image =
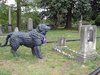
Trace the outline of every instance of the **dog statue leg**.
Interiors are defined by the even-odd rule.
[[[12,53],[14,57],[18,56],[16,52],[18,50],[16,49],[11,48],[11,53]]]
[[[14,56],[18,56],[18,54],[16,52],[20,45],[17,43],[11,43],[11,52],[13,55]]]
[[[32,55],[37,55],[35,53],[34,46],[32,49],[31,47]]]
[[[41,60],[43,58],[41,52],[40,46],[36,46],[35,45],[34,50],[36,57],[40,58]]]

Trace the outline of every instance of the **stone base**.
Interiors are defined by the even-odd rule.
[[[12,25],[10,23],[8,26],[8,32],[12,32]]]
[[[79,53],[77,57],[77,61],[81,62],[85,62],[84,63],[90,60],[95,60],[97,56],[97,55],[96,51],[95,53],[86,54],[82,53]]]

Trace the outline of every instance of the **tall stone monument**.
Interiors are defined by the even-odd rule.
[[[96,48],[96,28],[97,30],[96,26],[87,25],[83,25],[81,26],[80,37],[80,49],[78,59],[79,61],[86,62],[88,60],[92,60],[96,58],[96,53],[97,55]]]
[[[8,32],[12,32],[12,28],[11,19],[11,7],[9,7],[9,16],[8,14],[9,21],[8,28]]]
[[[79,30],[78,28],[80,34],[82,24],[82,20],[80,20],[79,23]]]
[[[33,23],[32,18],[29,18],[28,20],[28,24],[27,25],[28,31],[31,31],[33,28]]]

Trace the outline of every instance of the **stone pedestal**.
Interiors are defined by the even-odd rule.
[[[97,30],[96,26],[87,25],[83,25],[81,26],[80,37],[80,49],[78,59],[79,61],[86,62],[88,60],[94,60],[96,57],[97,52],[96,51],[96,28]]]
[[[8,26],[8,32],[12,32],[12,25],[10,23]]]

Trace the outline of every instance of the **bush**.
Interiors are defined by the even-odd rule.
[[[100,26],[100,13],[96,18],[95,23],[97,26]]]

